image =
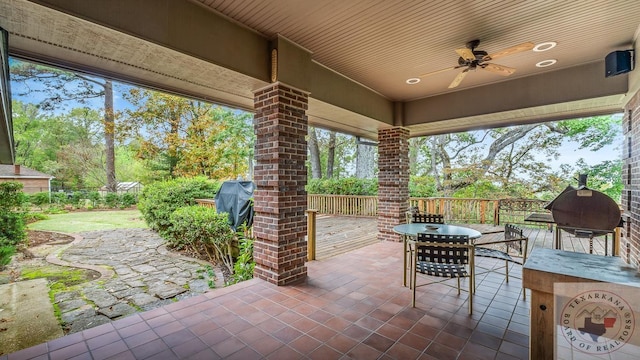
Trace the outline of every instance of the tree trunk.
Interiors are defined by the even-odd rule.
[[[117,185],[115,165],[115,152],[114,139],[115,131],[112,82],[110,80],[106,80],[104,84],[105,93],[104,108],[105,149],[106,153],[106,174],[107,182],[106,186],[108,192],[117,192]]]
[[[320,160],[320,155],[317,138],[316,131],[314,127],[309,127],[309,139],[308,143],[309,149],[309,159],[311,167],[311,174],[313,179],[318,179],[322,178],[322,174]]]
[[[327,168],[326,170],[327,178],[333,178],[334,167],[335,159],[336,135],[335,131],[330,131],[329,134],[329,140],[327,156]]]
[[[356,168],[356,177],[363,179],[369,179],[374,177],[375,159],[375,147],[370,145],[359,144],[357,145]]]

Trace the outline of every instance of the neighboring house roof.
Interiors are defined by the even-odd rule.
[[[20,166],[19,174],[16,174],[16,169],[15,165],[0,165],[0,179],[5,178],[15,179],[24,178],[38,178],[51,179],[55,177],[29,168],[24,166]]]

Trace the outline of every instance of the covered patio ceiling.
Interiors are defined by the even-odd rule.
[[[406,0],[399,1],[287,0],[123,0],[97,1],[67,0],[0,0],[0,26],[9,31],[9,48],[12,55],[195,97],[252,111],[254,91],[276,80],[309,92],[309,124],[376,140],[379,128],[405,126],[416,136],[620,112],[627,96],[637,88],[634,72],[605,79],[605,56],[614,50],[632,49],[638,34],[640,8],[635,1],[601,0],[539,2],[525,1],[438,1]],[[528,50],[489,61],[517,70],[506,77],[486,70],[470,71],[458,87],[447,87],[463,68],[455,69],[459,55],[454,51],[473,39],[480,39],[479,49],[492,54],[518,44],[556,42],[558,46],[543,52]],[[535,67],[542,60],[557,60],[553,66]],[[409,85],[406,80],[419,77],[420,83]],[[450,70],[423,77],[419,76],[446,68]],[[277,62],[273,61],[271,49],[278,49]]]

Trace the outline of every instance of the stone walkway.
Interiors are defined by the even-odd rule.
[[[211,286],[223,287],[223,274],[217,270],[206,267],[206,263],[169,252],[163,245],[164,241],[155,233],[147,229],[121,229],[117,230],[87,232],[78,234],[81,238],[52,254],[46,260],[56,264],[97,270],[102,274],[102,278],[80,285],[76,291],[58,292],[53,299],[60,310],[62,320],[65,324],[65,330],[72,333],[100,325],[126,316],[139,311],[148,310],[209,291]]]

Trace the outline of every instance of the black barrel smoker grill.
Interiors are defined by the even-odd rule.
[[[615,233],[615,228],[622,225],[621,211],[617,203],[604,193],[590,189],[586,186],[587,175],[579,175],[579,184],[577,188],[570,186],[566,188],[553,200],[544,207],[551,211],[554,222],[559,229],[570,233],[577,237],[589,238],[590,250],[591,254],[593,251],[593,238],[599,236],[607,236],[611,233]],[[605,255],[607,246],[605,243]]]

